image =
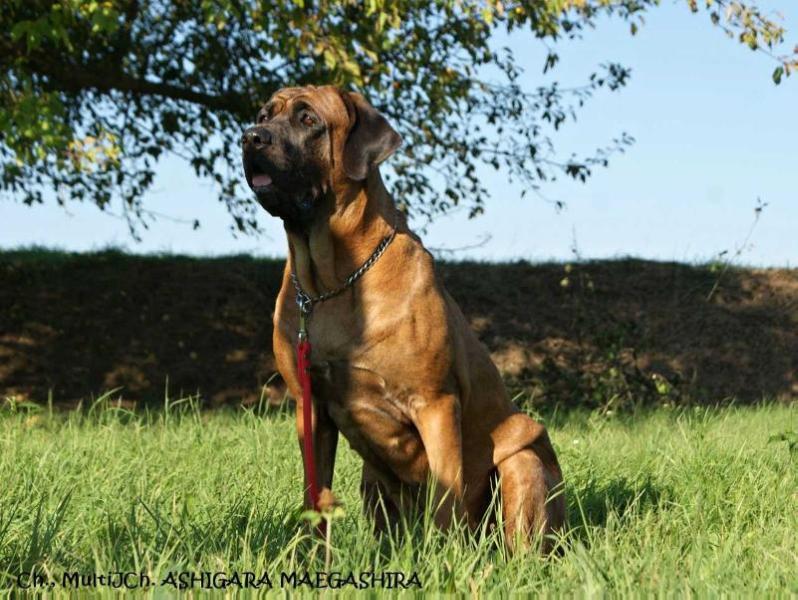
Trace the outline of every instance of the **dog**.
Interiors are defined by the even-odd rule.
[[[282,88],[265,103],[241,138],[245,178],[262,208],[283,221],[289,252],[274,315],[273,346],[277,367],[297,405],[296,427],[301,447],[305,427],[312,427],[316,468],[323,497],[330,499],[339,431],[363,460],[361,496],[378,532],[397,525],[405,512],[424,510],[420,496],[432,495],[435,524],[445,529],[461,519],[474,529],[497,512],[488,509],[497,490],[505,536],[510,549],[535,546],[545,552],[552,548],[552,534],[562,530],[566,519],[561,469],[545,428],[511,404],[498,370],[441,281],[432,257],[395,205],[382,180],[378,166],[400,147],[402,139],[385,118],[359,94],[331,86]],[[313,423],[304,422],[296,349],[301,313],[295,297],[313,298],[333,290],[338,294],[313,304],[306,321],[312,350]],[[355,281],[346,279],[368,262]]]

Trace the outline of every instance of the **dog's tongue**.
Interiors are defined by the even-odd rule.
[[[261,187],[268,186],[272,181],[271,177],[266,174],[259,174],[253,176],[252,181],[252,187]]]

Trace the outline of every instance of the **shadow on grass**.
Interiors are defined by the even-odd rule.
[[[616,518],[621,523],[628,518],[643,512],[661,510],[665,500],[671,496],[671,489],[657,485],[647,478],[639,482],[622,476],[599,482],[592,478],[579,488],[570,490],[568,494],[569,523],[570,535],[575,539],[587,544],[591,541],[594,529],[607,527],[610,517]]]

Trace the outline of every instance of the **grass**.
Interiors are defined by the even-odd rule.
[[[345,506],[345,515],[333,522],[331,571],[415,572],[427,591],[572,593],[589,594],[652,591],[701,595],[774,591],[798,593],[798,457],[787,443],[798,427],[796,405],[766,404],[754,407],[659,409],[632,414],[605,414],[576,411],[548,415],[547,420],[567,481],[571,528],[564,557],[545,560],[532,555],[506,556],[492,533],[475,536],[439,533],[427,523],[417,523],[412,534],[378,541],[371,536],[358,500],[359,460],[344,442],[340,445],[335,487]],[[301,468],[290,411],[196,411],[184,403],[161,411],[137,414],[100,405],[86,412],[53,413],[37,407],[6,407],[0,415],[0,589],[16,586],[18,573],[40,572],[58,581],[64,572],[145,571],[157,580],[171,571],[267,572],[277,589],[281,572],[322,570],[324,545],[310,536],[300,518]]]

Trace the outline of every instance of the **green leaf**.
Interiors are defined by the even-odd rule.
[[[313,526],[317,526],[321,523],[322,519],[322,515],[318,511],[312,510],[306,510],[301,513],[300,519],[306,521]]]

